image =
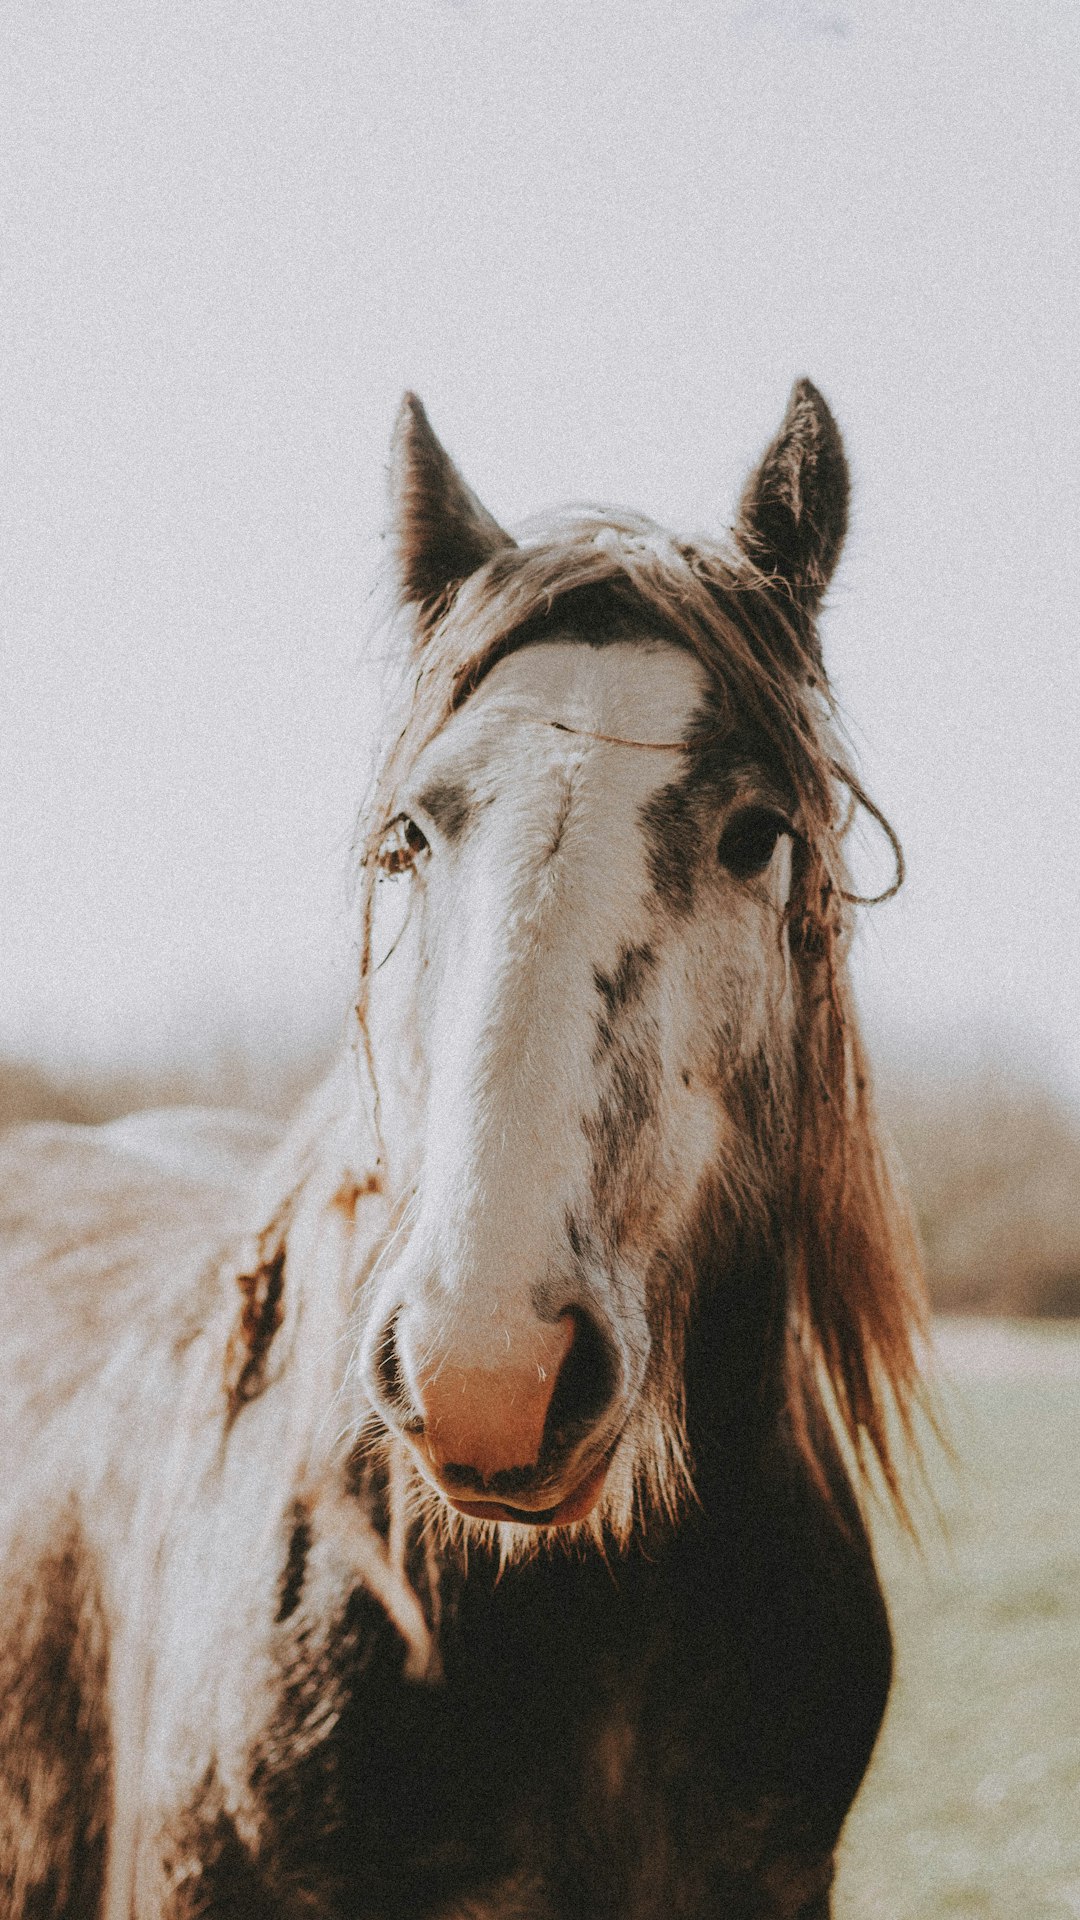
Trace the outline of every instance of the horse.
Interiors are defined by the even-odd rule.
[[[96,1128],[39,1124],[2,1141],[4,1486],[0,1492],[0,1864],[9,1920],[817,1920],[830,1913],[836,1841],[873,1749],[890,1686],[891,1640],[865,1518],[870,1483],[899,1504],[919,1385],[921,1294],[913,1232],[875,1113],[846,961],[855,908],[843,837],[861,808],[888,829],[847,757],[819,646],[818,613],[845,537],[849,481],[840,431],[816,387],[801,380],[723,539],[678,539],[641,516],[584,509],[508,534],[467,486],[413,395],[404,398],[391,451],[387,652],[394,670],[383,749],[358,831],[358,996],[338,1062],[288,1131],[236,1113],[149,1112]]]

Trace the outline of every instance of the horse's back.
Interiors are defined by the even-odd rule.
[[[278,1143],[281,1130],[271,1121],[244,1111],[207,1108],[164,1108],[130,1114],[99,1130],[109,1149],[158,1168],[164,1175],[232,1189],[257,1168]]]
[[[70,1207],[94,1207],[164,1182],[224,1191],[236,1189],[278,1142],[280,1130],[266,1120],[245,1112],[204,1108],[163,1108],[134,1113],[102,1126],[45,1121],[0,1132],[0,1232],[25,1232],[33,1222],[44,1232],[63,1230]]]
[[[276,1141],[272,1128],[246,1116],[181,1110],[140,1114],[100,1128],[43,1123],[0,1136],[0,1426],[6,1458],[15,1469],[0,1500],[0,1515],[34,1466],[24,1452],[82,1402],[77,1415],[82,1441],[109,1410],[109,1395],[98,1390],[105,1376],[138,1378],[138,1356],[161,1346],[182,1322],[197,1323],[220,1296],[221,1255],[246,1225],[257,1167]]]
[[[132,1115],[102,1127],[41,1123],[0,1135],[0,1282],[9,1297],[24,1290],[37,1297],[60,1291],[69,1298],[84,1285],[101,1288],[111,1271],[133,1277],[136,1268],[150,1280],[166,1249],[174,1256],[177,1242],[218,1236],[238,1224],[257,1169],[278,1141],[276,1129],[254,1116],[200,1109],[165,1109]]]

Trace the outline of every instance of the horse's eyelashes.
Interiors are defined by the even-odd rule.
[[[380,872],[389,877],[395,877],[413,870],[421,856],[429,850],[429,844],[421,829],[411,817],[401,813],[388,827],[379,848],[376,863]]]
[[[769,864],[781,835],[790,831],[789,824],[782,815],[771,809],[757,806],[743,809],[729,821],[721,837],[718,849],[719,862],[736,878],[745,879],[761,874]]]

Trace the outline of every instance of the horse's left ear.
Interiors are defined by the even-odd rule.
[[[515,544],[466,484],[436,436],[418,396],[406,392],[399,409],[391,449],[390,476],[391,539],[394,543],[398,594],[402,603],[415,609],[418,637],[424,639],[445,607],[447,596],[497,552]]]
[[[849,490],[848,468],[840,431],[822,395],[807,378],[794,385],[781,427],[743,491],[735,532],[744,552],[762,571],[785,584],[797,602],[811,614],[815,613],[835,568],[847,529]]]

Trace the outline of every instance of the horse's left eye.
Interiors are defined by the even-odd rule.
[[[376,866],[383,875],[395,877],[413,870],[419,857],[428,850],[429,843],[421,830],[409,816],[401,814],[390,824],[380,845],[376,858]]]
[[[780,837],[790,830],[788,823],[778,812],[762,807],[750,807],[739,812],[730,820],[721,837],[717,857],[735,878],[746,879],[761,874],[769,865]]]

